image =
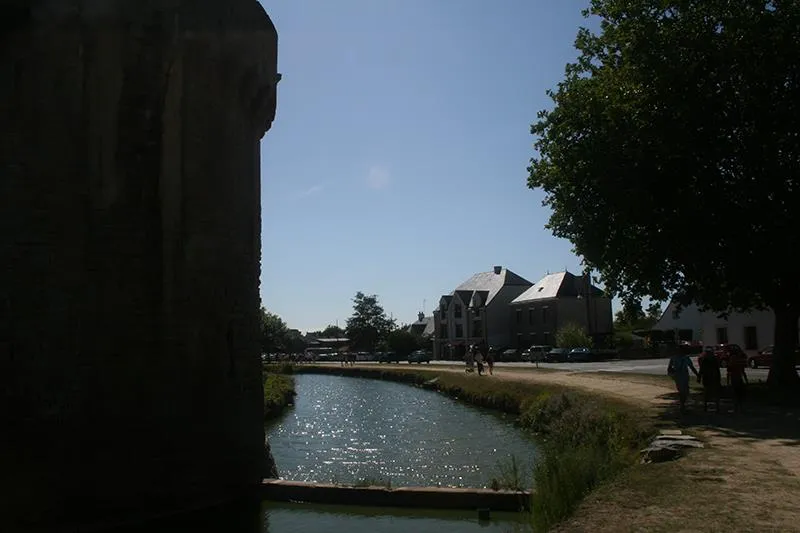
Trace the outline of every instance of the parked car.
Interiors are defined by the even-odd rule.
[[[595,358],[593,352],[588,348],[575,348],[570,350],[567,356],[567,362],[592,362]]]
[[[542,361],[544,361],[548,352],[552,350],[552,346],[540,345],[536,345],[530,347],[523,352],[521,357],[523,361],[528,361],[532,363]]]
[[[748,357],[748,365],[754,369],[761,367],[771,367],[774,348],[775,347],[771,345],[761,350],[755,355]],[[795,365],[800,364],[800,348],[795,348]]]
[[[569,350],[560,348],[552,348],[545,356],[545,362],[566,362]]]
[[[506,362],[514,362],[521,361],[521,353],[516,349],[507,349],[502,352],[500,356],[499,361]]]
[[[732,355],[736,354],[746,356],[746,355],[738,344],[721,344],[714,347],[715,354],[719,358],[720,362],[720,366],[727,367],[727,364]]]
[[[379,363],[389,363],[393,362],[400,363],[400,357],[394,352],[385,352],[379,354],[377,359]]]
[[[420,364],[424,362],[429,364],[431,360],[430,355],[424,350],[418,350],[411,353],[408,357],[408,364],[416,363]]]

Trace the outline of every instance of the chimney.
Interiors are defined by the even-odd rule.
[[[419,312],[418,315],[418,321],[423,321],[425,316],[423,312]]]
[[[501,274],[502,268],[502,266],[494,266],[494,273],[498,275]]]

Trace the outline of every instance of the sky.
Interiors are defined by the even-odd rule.
[[[530,126],[539,110],[552,107],[546,92],[564,78],[564,66],[577,57],[573,44],[579,26],[595,26],[581,15],[589,0],[333,0],[262,0],[279,33],[279,84],[276,120],[262,142],[262,304],[292,327],[306,332],[345,322],[352,312],[352,299],[357,291],[378,295],[381,305],[400,323],[412,323],[420,310],[430,314],[441,297],[474,274],[502,265],[534,283],[548,272],[582,270],[569,242],[555,237],[545,227],[551,211],[542,206],[543,191],[527,189],[527,167],[534,152]]]

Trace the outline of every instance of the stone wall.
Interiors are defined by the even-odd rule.
[[[221,500],[260,481],[265,467],[258,327],[260,254],[259,141],[274,120],[278,34],[257,0],[0,0],[0,251],[0,465],[4,488],[0,514],[23,526],[100,522]]]

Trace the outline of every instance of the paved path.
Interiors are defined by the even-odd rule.
[[[657,358],[653,359],[629,360],[616,360],[600,362],[586,363],[539,363],[540,368],[555,369],[571,372],[613,372],[658,375],[665,375],[668,362],[668,358]],[[766,381],[768,369],[747,369],[748,377],[755,382],[761,380]],[[512,363],[495,363],[498,368],[506,367],[515,368],[535,368],[535,364],[526,362]],[[456,364],[452,361],[433,361],[432,364],[443,364],[447,365]],[[695,358],[695,365],[698,365]]]

